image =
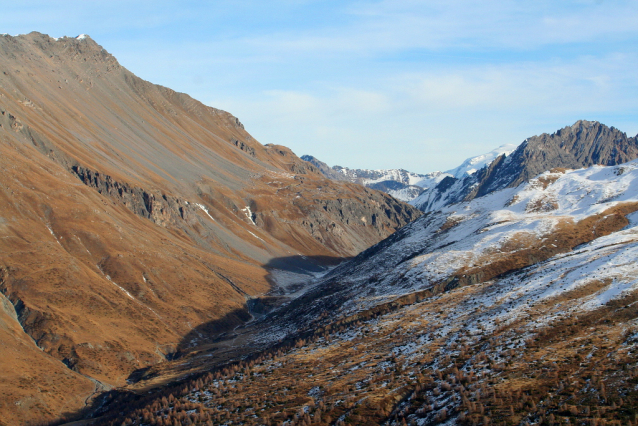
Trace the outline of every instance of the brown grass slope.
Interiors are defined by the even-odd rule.
[[[274,259],[300,255],[338,258],[355,254],[419,215],[414,209],[379,192],[327,181],[285,147],[260,145],[231,114],[205,106],[186,95],[136,78],[90,38],[57,40],[35,32],[23,37],[0,36],[0,289],[3,305],[0,347],[3,363],[0,384],[0,424],[19,424],[56,418],[81,407],[96,390],[121,385],[132,371],[162,361],[173,352],[181,339],[199,325],[223,319],[223,327],[233,327],[248,319],[246,299],[270,290],[264,265]]]

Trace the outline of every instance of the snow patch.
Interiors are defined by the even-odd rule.
[[[244,212],[249,220],[252,224],[256,226],[256,224],[253,219],[251,210],[249,206],[247,206],[243,209],[240,210]]]
[[[203,204],[195,203],[193,203],[197,206],[203,211],[204,211],[209,218],[215,222],[216,222],[215,220],[210,214],[208,210]]]
[[[508,155],[512,153],[518,146],[514,144],[505,144],[487,153],[466,159],[461,165],[453,169],[444,172],[453,176],[458,179],[462,179],[464,177],[472,174],[484,167],[490,164],[499,156],[503,154]]]

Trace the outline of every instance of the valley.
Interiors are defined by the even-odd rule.
[[[596,121],[582,121],[472,158],[451,170],[420,175],[403,170],[367,170],[330,167],[310,155],[300,158],[285,146],[259,143],[234,115],[135,76],[89,36],[54,38],[36,32],[24,36],[0,36],[0,355],[0,425],[312,425],[562,425],[638,425],[638,176],[638,139]]]
[[[41,33],[14,37],[0,36],[0,164],[2,171],[0,214],[0,290],[2,301],[2,357],[7,374],[0,383],[0,423],[5,424],[53,421],[81,409],[95,394],[96,380],[100,389],[123,386],[132,372],[174,358],[185,344],[203,344],[251,319],[247,302],[272,290],[269,269],[303,270],[329,266],[374,244],[420,215],[419,211],[382,193],[353,184],[331,182],[283,146],[263,146],[246,132],[238,119],[226,112],[205,106],[190,97],[137,78],[88,36],[54,39]]]
[[[293,306],[274,312],[266,322],[253,324],[253,344],[275,329],[282,333],[271,337],[270,347],[241,360],[207,363],[217,357],[215,350],[193,353],[173,363],[173,371],[192,378],[140,398],[135,410],[126,410],[132,423],[162,424],[160,418],[215,424],[527,424],[635,424],[638,371],[635,353],[638,339],[635,250],[638,246],[636,227],[638,162],[618,166],[546,173],[515,190],[503,191],[440,211],[441,219],[422,217],[377,247],[375,253],[362,255],[333,270]],[[536,258],[523,267],[514,260],[510,270],[465,281],[458,278],[454,258],[464,259],[458,265],[481,264],[484,271],[521,251]],[[149,385],[142,380],[119,398],[129,402]],[[536,199],[559,199],[557,208],[538,211]],[[565,239],[555,230],[571,219],[575,226]],[[546,255],[533,245],[537,240],[557,249]],[[392,256],[415,251],[407,260]],[[418,234],[436,235],[434,243]],[[287,335],[295,338],[283,343],[277,338]],[[591,237],[593,217],[598,234]]]

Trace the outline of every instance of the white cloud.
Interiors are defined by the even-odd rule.
[[[504,1],[500,0],[469,1],[465,0],[430,1],[408,1],[398,2],[389,0],[380,2],[361,2],[348,5],[334,13],[352,16],[346,23],[341,22],[337,25],[328,22],[319,28],[286,30],[268,34],[251,34],[238,42],[283,54],[288,53],[331,54],[346,53],[364,56],[397,50],[416,49],[432,49],[436,50],[453,48],[472,49],[534,49],[559,44],[593,42],[638,34],[638,1],[608,2],[602,5],[595,2]]]
[[[450,72],[440,72],[397,76],[396,81],[410,96],[414,102],[425,106],[436,105],[440,108],[459,109],[478,108],[492,110],[504,110],[536,107],[552,113],[579,112],[594,112],[602,110],[620,110],[634,105],[632,99],[621,95],[627,90],[636,90],[635,81],[626,71],[638,65],[638,60],[635,56],[619,55],[609,55],[601,58],[585,57],[569,62],[556,61],[548,63],[544,62],[539,63],[529,62],[511,64],[468,67],[460,67]]]

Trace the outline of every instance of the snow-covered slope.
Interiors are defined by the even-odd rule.
[[[280,421],[341,424],[433,425],[550,424],[634,424],[638,399],[638,263],[638,160],[623,165],[544,173],[528,182],[426,215],[334,271],[301,297],[257,324],[257,338],[281,342],[293,335],[292,343],[263,353],[252,363],[219,373],[207,388],[199,384],[186,385],[183,400],[203,403],[202,409],[213,416],[227,416],[235,423],[254,418],[253,411],[233,410],[231,414],[218,401],[222,390],[226,403],[241,404],[246,400],[245,388],[254,394],[254,411]],[[179,361],[184,369],[225,349],[221,345],[208,353]]]
[[[460,166],[445,172],[446,173],[453,176],[459,180],[465,176],[470,175],[492,163],[497,157],[503,154],[508,155],[512,153],[516,149],[518,145],[512,144],[505,144],[487,153],[466,159]]]
[[[558,168],[568,168],[575,169],[600,164],[609,166],[624,163],[638,158],[638,137],[629,137],[623,132],[595,121],[580,120],[575,123],[553,133],[530,137],[508,154],[509,147],[503,145],[503,153],[497,155],[499,148],[483,158],[476,156],[476,168],[472,164],[472,160],[468,160],[464,166],[453,172],[454,176],[447,177],[436,186],[425,191],[409,203],[425,212],[436,210],[443,206],[473,199],[507,187],[514,187],[533,178],[542,172]],[[471,174],[463,173],[463,169],[476,170]],[[482,168],[477,167],[484,164]]]

